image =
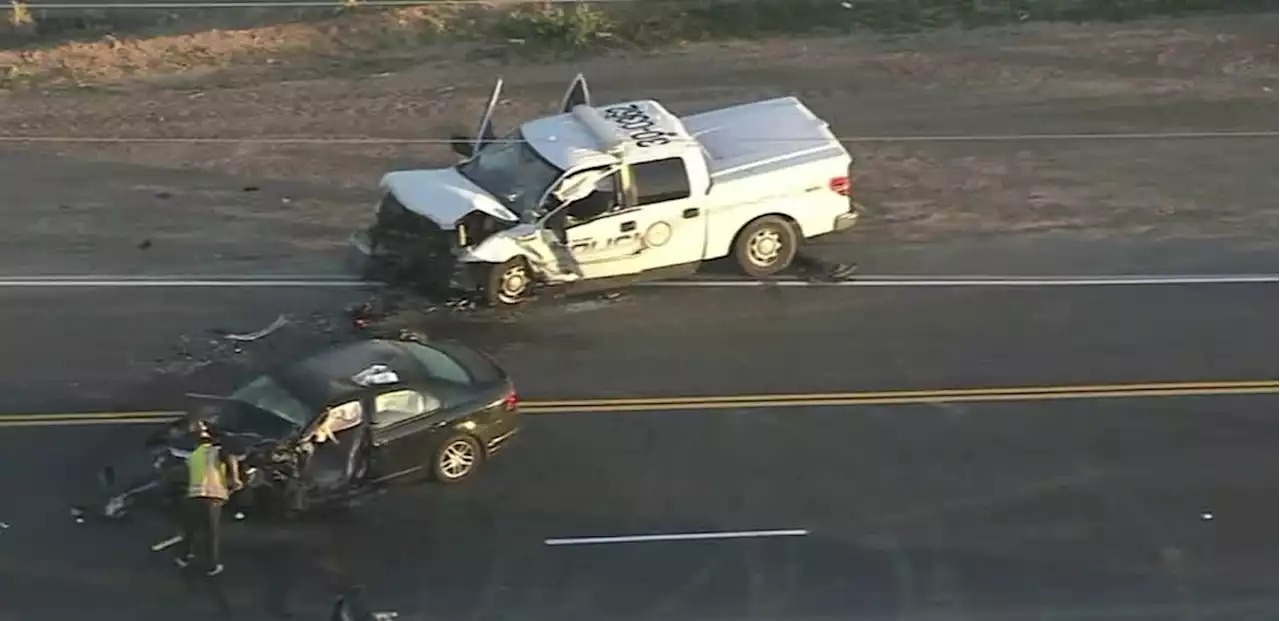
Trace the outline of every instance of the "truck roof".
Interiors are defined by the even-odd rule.
[[[790,96],[727,107],[682,118],[684,127],[700,143],[707,158],[712,177],[730,175],[773,163],[805,158],[845,157],[846,152],[825,121],[818,117],[796,97]]]
[[[617,162],[620,157],[630,160],[646,160],[679,156],[687,149],[692,139],[681,120],[655,100],[638,100],[595,107],[579,106],[571,112],[529,121],[522,126],[524,137],[539,153],[554,165],[564,170],[607,165]]]

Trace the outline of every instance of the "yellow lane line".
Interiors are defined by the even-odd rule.
[[[778,402],[794,400],[836,400],[874,398],[898,398],[902,397],[919,398],[946,398],[973,395],[1000,395],[1124,391],[1161,390],[1185,390],[1252,388],[1280,388],[1280,380],[1256,380],[1249,381],[1185,382],[1118,384],[1000,387],[961,389],[902,390],[887,391],[790,394],[772,394],[672,397],[531,401],[522,404],[529,407],[591,407],[679,403]]]
[[[520,411],[530,414],[581,412],[622,412],[672,410],[704,410],[746,408],[815,407],[938,403],[1029,401],[1139,397],[1213,395],[1252,395],[1278,393],[1277,386],[1264,387],[1247,387],[1153,390],[1104,390],[1100,391],[1024,393],[916,396],[822,399],[803,400],[799,399],[744,401],[646,403],[635,404],[582,406],[522,406]]]
[[[68,426],[101,425],[155,424],[164,422],[173,418],[144,417],[140,418],[68,418],[48,419],[42,416],[33,416],[25,419],[10,419],[0,420],[0,427],[45,427]]]
[[[799,394],[775,394],[533,401],[522,402],[521,410],[532,414],[581,412],[605,412],[818,406],[879,405],[942,402],[989,402],[1165,396],[1266,394],[1280,392],[1280,380],[1255,380],[1246,381],[1185,382],[953,389],[878,391]],[[141,411],[137,412],[107,412],[0,415],[0,427],[17,427],[155,423],[171,420],[181,413],[173,411]]]

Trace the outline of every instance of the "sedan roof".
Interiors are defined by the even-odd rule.
[[[312,411],[318,411],[331,405],[352,399],[373,388],[356,383],[353,377],[374,365],[385,365],[399,377],[396,386],[413,385],[435,379],[409,348],[421,344],[376,339],[347,344],[283,366],[270,374]],[[377,387],[384,390],[388,385]]]

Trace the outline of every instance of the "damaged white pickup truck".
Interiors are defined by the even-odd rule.
[[[439,279],[453,287],[481,292],[490,304],[515,305],[540,285],[613,286],[620,281],[691,275],[702,262],[732,255],[746,275],[768,277],[789,268],[803,240],[855,226],[862,208],[851,198],[850,156],[825,123],[794,97],[776,98],[678,118],[651,99],[593,107],[583,75],[577,75],[566,93],[559,114],[527,122],[500,140],[494,135],[492,117],[503,83],[498,79],[475,138],[455,137],[454,150],[466,159],[451,168],[389,172],[382,178],[375,223],[352,236],[352,245],[373,265],[396,268],[415,280]]]

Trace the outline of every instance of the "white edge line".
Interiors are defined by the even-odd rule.
[[[361,287],[378,288],[384,286],[382,283],[353,280],[316,280],[230,279],[99,279],[72,277],[66,278],[0,278],[0,287],[20,288],[25,287],[76,287],[89,288],[93,287],[112,288],[137,287],[290,287],[299,288],[357,288]]]
[[[831,282],[796,280],[754,281],[743,280],[669,281],[659,281],[639,284],[648,287],[694,287],[715,288],[738,287],[981,287],[1099,286],[1172,285],[1270,283],[1280,282],[1280,275],[1249,275],[1225,276],[1133,276],[1097,277],[992,277],[974,278],[968,277],[922,278],[869,278]]]
[[[831,282],[783,279],[765,281],[728,279],[654,281],[634,283],[635,287],[713,288],[748,287],[984,287],[1106,286],[1274,283],[1280,282],[1280,275],[1256,274],[1231,275],[1176,275],[1168,276],[1146,275],[1098,276],[945,276],[941,277],[885,276],[864,277],[853,280]],[[327,279],[298,278],[286,279],[242,277],[216,278],[170,277],[90,277],[84,276],[24,277],[0,277],[0,287],[17,288],[32,287],[227,287],[362,288],[381,288],[386,283],[350,279]]]
[[[577,545],[663,541],[698,540],[772,537],[795,536],[807,536],[810,532],[805,529],[781,529],[775,530],[736,531],[639,535],[611,536],[565,538],[549,538],[544,541],[545,545],[552,546]]]

